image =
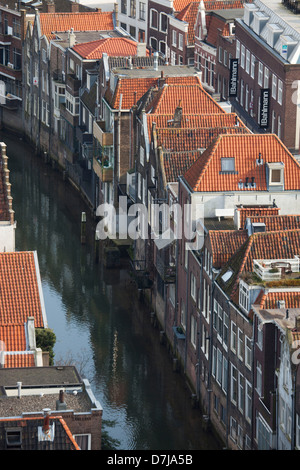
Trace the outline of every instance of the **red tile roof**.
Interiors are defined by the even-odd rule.
[[[196,2],[192,2],[190,3],[182,10],[176,15],[176,18],[180,20],[188,23],[188,44],[190,45],[194,44],[195,38],[195,25],[197,17],[199,4],[200,2],[198,1]]]
[[[237,210],[239,214],[239,219],[240,219],[238,228],[244,229],[245,225],[246,218],[272,216],[278,215],[280,210],[278,207],[262,206],[244,206],[242,207],[237,207]]]
[[[210,246],[210,251],[212,256],[213,268],[219,269],[223,267],[229,260],[240,248],[248,239],[248,235],[246,230],[210,230],[208,234],[208,242]]]
[[[300,308],[300,292],[294,290],[291,288],[285,291],[281,289],[280,291],[262,291],[259,295],[255,302],[255,305],[259,305],[260,309],[278,309],[278,301],[285,301],[285,308],[291,309],[294,308]]]
[[[181,122],[179,127],[184,128],[204,128],[227,127],[232,127],[237,125],[241,127],[246,128],[244,124],[240,119],[235,113],[219,113],[205,114],[189,114],[187,113],[182,115]],[[164,114],[152,113],[147,115],[148,127],[150,130],[154,121],[156,124],[156,128],[165,128],[172,127],[172,122],[174,117],[174,113],[170,114]]]
[[[42,300],[40,296],[35,260],[33,252],[14,252],[12,253],[0,253],[0,325],[15,323],[25,323],[30,316],[34,317],[36,328],[45,327],[43,315],[43,309]]]
[[[200,151],[192,150],[194,151],[170,152],[163,152],[163,172],[165,179],[166,183],[176,182],[178,181],[178,177],[184,174],[186,170],[190,167],[192,163],[198,159],[200,155]]]
[[[244,133],[248,131],[242,127],[215,127],[211,128],[175,128],[157,129],[157,145],[162,147],[167,150],[174,151],[179,151],[205,149],[210,145],[213,140],[221,134],[227,134]]]
[[[5,359],[4,368],[15,368],[34,367],[35,365],[35,358],[33,352],[27,352],[23,353],[9,353],[5,354]]]
[[[113,16],[113,12],[77,12],[73,13],[41,13],[39,14],[41,29],[41,35],[45,35],[49,39],[55,39],[55,33],[66,32],[73,28],[74,32],[85,31],[107,31],[114,30]]]
[[[117,57],[124,57],[135,56],[137,53],[137,43],[134,41],[123,37],[119,38],[115,37],[111,38],[102,39],[85,43],[81,43],[76,45],[72,48],[75,52],[85,59],[94,60],[102,58],[104,51],[108,56]],[[149,56],[149,52],[148,49],[146,55]]]
[[[161,80],[159,77],[155,78],[147,77],[129,78],[118,78],[117,84],[113,92],[109,87],[105,94],[105,98],[112,108],[117,109],[119,108],[120,98],[122,94],[122,109],[125,110],[130,109],[134,105],[152,88],[156,88]],[[183,76],[175,77],[168,77],[167,75],[164,79],[165,83],[170,84],[179,84],[183,85],[188,84],[196,84],[200,87],[202,87],[199,77],[192,75],[193,76],[181,77]]]
[[[254,216],[248,217],[251,223],[264,223],[266,226],[266,231],[277,231],[281,230],[300,229],[300,215],[269,215],[267,216]]]
[[[275,134],[247,134],[237,135],[220,135],[191,167],[185,174],[185,179],[192,190],[196,192],[233,191],[267,191],[266,170],[266,162],[283,162],[285,166],[284,169],[284,186],[285,190],[298,190],[300,178],[300,165],[294,157]],[[235,171],[229,172],[221,172],[221,158],[230,158],[235,159]],[[248,177],[250,183],[253,176],[255,178],[256,188],[251,188],[239,189],[239,181],[245,182]],[[256,165],[256,162],[260,153],[261,153],[263,161],[263,165]]]
[[[10,324],[0,325],[0,341],[4,342],[5,351],[26,351],[26,338],[25,327],[23,323],[21,324]]]
[[[207,114],[224,113],[224,111],[221,107],[200,85],[166,84],[157,93],[155,97],[147,107],[146,112],[162,114],[173,114],[177,106],[181,106],[183,114]]]

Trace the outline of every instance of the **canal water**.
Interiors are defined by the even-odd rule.
[[[20,138],[1,132],[0,139],[6,143],[15,217],[17,223],[16,250],[36,250],[38,255],[48,324],[56,333],[55,364],[74,364],[82,375],[88,378],[93,391],[103,408],[103,420],[112,422],[107,431],[112,438],[119,441],[118,450],[210,450],[219,449],[219,445],[212,435],[201,430],[201,410],[192,408],[190,394],[182,377],[172,370],[172,362],[165,346],[160,344],[158,331],[151,324],[149,311],[137,301],[135,288],[126,266],[119,269],[106,270],[101,262],[95,263],[94,238],[94,223],[82,198],[70,183],[64,181],[61,173],[35,155],[31,147]],[[87,244],[81,245],[81,215],[83,211],[87,211]]]

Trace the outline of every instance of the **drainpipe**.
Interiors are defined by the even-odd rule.
[[[199,331],[197,332],[198,336],[198,340],[197,343],[198,347],[197,362],[197,392],[196,390],[198,402],[199,401],[200,401],[201,396],[200,385],[200,353],[201,345],[200,347],[201,340],[202,322],[202,315],[200,315],[199,326]],[[203,250],[201,251],[200,260],[200,287],[202,288],[203,282]],[[202,312],[203,308],[203,295],[202,295],[200,307],[200,311]],[[200,297],[200,293],[199,291],[199,295]],[[202,293],[202,289],[201,290]]]
[[[123,94],[121,94],[120,97],[119,107],[118,114],[118,129],[117,154],[117,184],[119,183],[120,169],[120,156],[121,136],[121,112],[122,106]],[[113,171],[113,180],[114,182],[115,175],[115,171]],[[115,184],[113,184],[113,193],[115,190]],[[113,200],[115,199],[115,195],[114,193]]]

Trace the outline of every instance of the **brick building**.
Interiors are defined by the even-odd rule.
[[[236,98],[232,98],[232,104],[247,125],[255,131],[276,133],[286,146],[294,153],[299,153],[299,106],[298,102],[299,70],[299,27],[294,13],[279,1],[267,1],[263,2],[259,0],[245,5],[243,18],[237,18],[235,29],[236,47],[235,58],[239,60],[238,72],[239,76],[238,92]]]

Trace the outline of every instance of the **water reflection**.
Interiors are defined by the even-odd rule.
[[[201,433],[200,411],[191,409],[190,397],[180,376],[172,372],[171,362],[163,346],[159,344],[157,332],[152,329],[149,315],[137,301],[133,285],[125,265],[121,270],[106,271],[101,263],[95,264],[94,241],[94,222],[87,212],[87,245],[80,245],[80,228],[81,212],[86,211],[86,207],[76,191],[62,180],[62,176],[34,155],[29,147],[20,140],[2,134],[0,139],[7,144],[14,210],[17,223],[16,246],[18,250],[37,250],[39,261],[45,302],[49,326],[54,329],[56,336],[55,359],[75,359],[77,367],[82,368],[92,385],[93,392],[104,408],[104,420],[115,420],[116,424],[110,432],[111,436],[119,440],[121,449],[183,450],[194,449],[215,449],[219,447],[212,436]]]

